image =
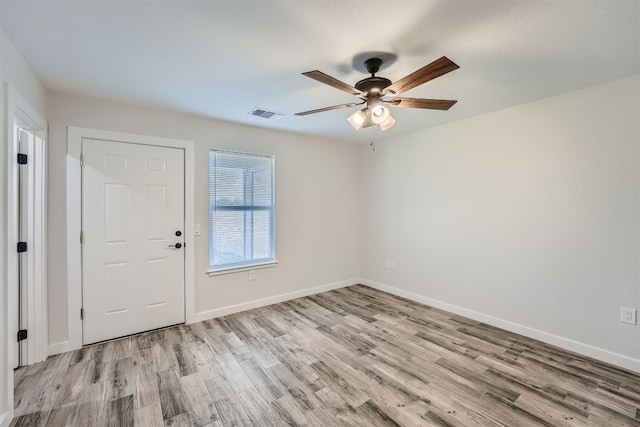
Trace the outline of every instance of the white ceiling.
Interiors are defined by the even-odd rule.
[[[345,121],[355,108],[298,117],[292,113],[348,102],[358,99],[299,74],[316,68],[352,85],[366,76],[352,60],[366,52],[390,52],[398,59],[378,74],[394,81],[444,55],[460,65],[460,69],[402,94],[408,97],[455,99],[459,102],[449,111],[393,109],[397,126],[375,138],[395,136],[640,73],[640,0],[557,1],[525,0],[397,0],[277,0],[143,1],[0,1],[0,24],[47,89],[160,108],[256,126],[362,141],[368,139],[369,130],[356,131]],[[255,106],[287,114],[281,120],[268,120],[246,114]]]

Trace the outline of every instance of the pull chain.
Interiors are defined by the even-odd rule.
[[[376,126],[370,126],[371,132],[370,141],[370,145],[373,151],[375,152],[375,142],[374,127]]]

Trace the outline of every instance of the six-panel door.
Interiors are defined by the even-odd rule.
[[[82,170],[83,292],[83,343],[87,344],[157,328],[185,322],[184,292],[184,150],[180,149],[100,140],[84,139],[82,144],[83,164]]]

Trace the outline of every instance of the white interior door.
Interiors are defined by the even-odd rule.
[[[24,252],[17,253],[17,276],[15,329],[14,336],[18,336],[18,330],[29,332],[26,336],[19,339],[16,343],[14,355],[14,367],[22,366],[42,361],[46,356],[45,348],[46,338],[46,304],[46,234],[45,165],[46,159],[45,155],[44,140],[34,130],[26,130],[14,124],[15,147],[23,158],[23,162],[18,164],[16,177],[17,203],[17,241],[27,243]]]
[[[33,244],[34,240],[32,227],[34,214],[33,199],[34,191],[34,182],[32,178],[33,162],[27,163],[19,166],[17,186],[18,190],[18,241],[25,242]],[[28,330],[27,310],[28,290],[32,288],[34,278],[29,267],[33,264],[32,259],[33,251],[26,251],[18,254],[18,266],[17,311],[16,336],[18,330]],[[17,140],[18,152],[25,155],[33,160],[33,135],[15,125],[15,133]],[[16,366],[28,365],[26,357],[28,349],[25,340],[17,341],[17,351],[15,361]]]
[[[157,328],[185,322],[184,288],[184,150],[180,149],[91,139],[82,139],[82,175],[83,343],[87,344]]]

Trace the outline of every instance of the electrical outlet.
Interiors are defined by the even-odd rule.
[[[248,280],[252,281],[256,279],[256,274],[255,270],[250,270],[248,273]]]
[[[621,322],[627,323],[635,325],[636,323],[636,313],[637,313],[636,309],[625,307],[621,307],[620,318]]]
[[[392,269],[392,270],[396,268],[395,260],[386,259],[385,262],[385,267],[388,269]]]

